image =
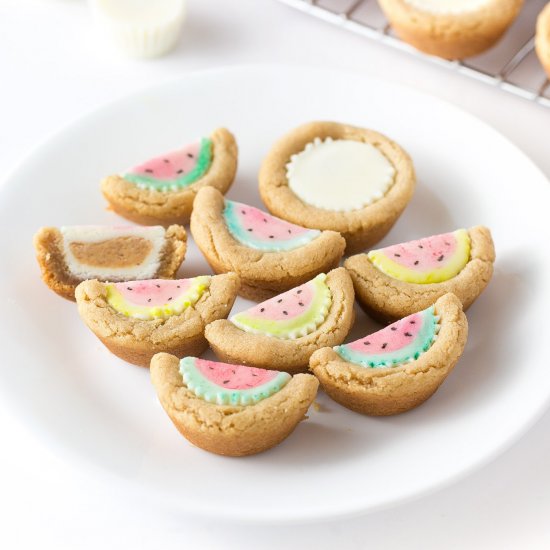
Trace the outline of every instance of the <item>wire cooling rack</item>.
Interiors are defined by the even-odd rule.
[[[534,36],[537,16],[549,0],[527,0],[519,16],[498,44],[483,54],[460,61],[449,61],[420,53],[397,37],[380,9],[376,0],[278,0],[299,10],[350,31],[362,35],[473,78],[505,91],[550,108],[550,83],[537,58],[534,48]]]

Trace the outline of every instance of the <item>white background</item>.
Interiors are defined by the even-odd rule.
[[[458,104],[493,125],[522,149],[550,176],[550,110],[499,92],[487,86],[342,31],[298,13],[272,0],[189,0],[189,14],[180,46],[168,57],[150,62],[126,60],[97,38],[85,3],[81,0],[0,0],[0,167],[4,175],[35,145],[70,121],[108,101],[147,86],[174,79],[192,70],[255,62],[289,63],[349,69],[408,84]],[[0,428],[3,443],[0,455],[0,548],[117,548],[122,546],[135,548],[272,549],[312,546],[317,549],[394,548],[548,549],[550,545],[550,413],[546,414],[520,442],[493,463],[455,485],[423,499],[369,516],[320,525],[260,527],[220,524],[213,519],[201,521],[162,514],[146,503],[97,485],[51,455],[0,402]],[[2,369],[18,367],[0,362]]]

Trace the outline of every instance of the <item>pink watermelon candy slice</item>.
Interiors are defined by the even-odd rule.
[[[193,357],[185,357],[180,362],[180,372],[188,389],[192,391],[199,397],[208,402],[223,405],[229,405],[242,406],[254,404],[276,393],[284,387],[291,377],[288,373],[257,368],[211,361]]]
[[[113,309],[126,316],[146,320],[169,317],[180,313],[185,309],[194,305],[200,298],[205,290],[210,286],[210,276],[199,276],[191,279],[168,280],[160,279],[107,284],[107,301]]]
[[[212,141],[208,138],[203,138],[201,141],[189,144],[181,149],[154,158],[133,168],[123,175],[124,179],[133,183],[142,188],[163,191],[175,191],[188,186],[200,179],[209,170],[212,159]]]
[[[243,331],[270,336],[283,339],[295,339],[306,335],[314,331],[323,323],[327,316],[332,302],[332,295],[326,283],[326,274],[320,274],[310,281],[302,285],[259,304],[234,316],[229,320]]]
[[[234,238],[245,246],[267,252],[288,251],[302,246],[312,241],[320,235],[320,231],[307,229],[270,215],[254,207],[237,202],[225,200],[224,217],[227,227]]]
[[[428,350],[434,341],[439,330],[438,318],[435,314],[433,306],[424,310],[406,317],[377,332],[345,345],[337,346],[333,349],[344,359],[361,366],[374,368],[393,367],[407,362],[416,360],[423,353]]]
[[[375,267],[390,277],[411,283],[423,284],[443,282],[456,276],[468,263],[470,255],[470,239],[468,233],[464,228],[453,232],[429,237],[370,251],[368,257]]]

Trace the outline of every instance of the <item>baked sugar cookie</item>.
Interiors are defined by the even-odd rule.
[[[76,286],[83,280],[92,279],[107,281],[121,281],[157,278],[173,278],[185,256],[186,248],[186,234],[184,228],[174,224],[166,229],[160,226],[151,227],[119,226],[67,226],[59,228],[51,227],[41,228],[34,237],[34,243],[37,259],[41,269],[44,282],[54,291],[62,297],[73,300]]]
[[[217,188],[221,193],[225,193],[233,182],[237,167],[237,145],[233,136],[227,129],[219,128],[209,137],[187,145],[181,149],[152,159],[121,174],[108,177],[101,182],[101,190],[113,210],[118,214],[137,223],[148,225],[160,224],[165,226],[173,223],[184,224],[188,223],[191,213],[195,196],[199,189],[206,186]]]
[[[358,252],[382,239],[399,217],[411,198],[415,187],[415,176],[412,161],[406,152],[392,140],[375,131],[333,122],[312,122],[294,129],[275,143],[262,164],[259,176],[259,188],[262,199],[271,213],[290,222],[313,229],[337,231],[346,239],[346,253]]]
[[[337,232],[306,229],[272,216],[254,207],[225,199],[217,189],[206,187],[197,193],[191,218],[191,231],[195,241],[215,273],[234,271],[241,277],[241,287],[239,293],[244,297],[255,300],[263,300],[308,281],[318,274],[337,267],[345,247],[345,240]]]
[[[207,324],[228,315],[235,300],[239,284],[238,276],[232,273],[216,276],[199,276],[191,279],[134,281],[121,283],[105,283],[94,280],[84,281],[75,289],[79,313],[86,324],[110,351],[126,361],[142,366],[148,366],[153,355],[160,352],[168,352],[179,356],[202,353],[208,346],[203,332]]]
[[[550,4],[549,2],[539,15],[537,19],[535,46],[537,55],[549,78],[550,78]]]
[[[310,369],[320,381],[323,388],[330,397],[345,407],[360,413],[377,416],[397,414],[411,409],[421,404],[433,394],[444,381],[459,359],[466,343],[468,326],[460,300],[452,294],[446,294],[425,310],[412,314],[377,332],[353,342],[332,348],[324,348],[315,352],[310,359]]]
[[[377,0],[380,6],[400,38],[423,52],[448,59],[460,59],[479,54],[494,45],[514,21],[523,4],[523,0]]]
[[[343,341],[351,328],[354,318],[354,296],[353,285],[347,271],[342,267],[328,273],[316,276],[313,280],[259,304],[248,310],[235,314],[228,320],[215,321],[206,327],[205,335],[212,349],[224,361],[269,369],[274,366],[291,374],[305,370],[312,352],[321,347],[336,345]]]
[[[193,444],[209,452],[230,456],[244,456],[259,453],[277,445],[287,437],[304,418],[317,393],[318,380],[309,374],[298,374],[292,377],[287,373],[208,361],[188,356],[180,360],[172,355],[162,353],[154,356],[151,362],[151,378],[162,406],[180,433]]]
[[[358,300],[368,313],[381,320],[397,319],[429,306],[438,298],[449,292],[455,294],[462,302],[464,309],[468,308],[483,291],[492,277],[495,252],[490,230],[480,225],[467,230],[461,229],[453,232],[395,245],[350,257],[343,263],[350,274],[353,281]]]

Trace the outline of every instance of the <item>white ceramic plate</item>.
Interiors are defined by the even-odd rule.
[[[297,521],[336,517],[378,509],[424,494],[459,478],[503,451],[535,420],[550,399],[550,385],[545,324],[549,296],[550,256],[548,252],[550,187],[542,174],[517,148],[477,119],[435,98],[360,76],[294,68],[245,67],[201,73],[124,99],[80,120],[40,146],[0,188],[1,247],[0,252],[0,338],[3,354],[0,390],[51,449],[67,457],[67,463],[82,469],[89,464],[97,480],[161,503],[173,511],[252,521]],[[498,253],[495,275],[488,289],[469,311],[470,336],[465,354],[443,387],[426,404],[409,413],[387,418],[371,418],[352,413],[320,394],[320,410],[311,409],[310,418],[277,448],[257,456],[241,459],[216,457],[190,445],[180,436],[158,404],[146,370],[126,364],[108,353],[80,321],[74,304],[57,297],[41,283],[31,244],[32,234],[42,225],[120,223],[120,219],[107,211],[97,186],[100,179],[154,154],[171,149],[224,124],[236,134],[240,148],[240,167],[229,197],[260,206],[255,179],[261,159],[275,139],[295,125],[313,120],[331,119],[377,129],[398,141],[413,157],[420,182],[410,206],[382,244],[389,244],[481,223],[492,228]],[[192,243],[180,275],[189,277],[209,271]],[[360,312],[350,340],[378,328]],[[240,300],[235,310],[247,304]]]

